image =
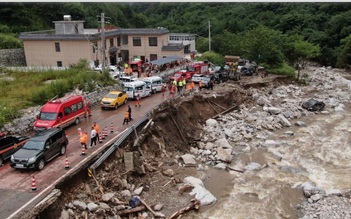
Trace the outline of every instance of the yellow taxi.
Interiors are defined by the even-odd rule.
[[[100,103],[102,109],[112,108],[116,109],[120,106],[127,103],[128,95],[127,93],[119,91],[111,91],[104,97],[103,98]]]

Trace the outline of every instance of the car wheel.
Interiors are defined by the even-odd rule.
[[[39,171],[43,169],[45,165],[45,163],[44,159],[41,159],[38,163],[37,168]]]
[[[66,147],[64,144],[61,148],[60,153],[60,155],[64,155],[66,152]]]
[[[114,108],[117,109],[118,107],[118,103],[116,103]]]
[[[4,161],[1,155],[0,157],[0,166],[2,166]]]
[[[75,120],[75,124],[78,125],[79,124],[79,120],[78,116]]]

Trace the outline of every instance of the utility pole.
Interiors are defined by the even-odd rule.
[[[105,42],[105,17],[104,13],[101,13],[101,39],[102,43],[101,41],[102,49],[101,47],[102,51],[102,72],[106,71],[105,70],[105,61],[106,57],[105,48],[106,47]]]
[[[211,25],[210,26],[210,21],[208,21],[209,31],[209,51],[211,51],[211,33],[210,29]]]

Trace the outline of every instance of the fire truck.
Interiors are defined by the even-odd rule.
[[[209,69],[208,67],[209,63],[205,61],[206,62],[195,62],[191,63],[188,67],[187,65],[187,70],[191,75],[192,77],[195,74],[207,74],[209,73]]]

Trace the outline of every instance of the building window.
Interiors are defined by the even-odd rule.
[[[152,47],[157,47],[158,45],[157,41],[157,37],[149,37],[149,46]]]
[[[62,61],[57,61],[57,67],[62,67]]]
[[[157,59],[157,54],[150,54],[150,61],[158,60]]]
[[[121,46],[121,38],[119,37],[117,37],[117,46]]]
[[[141,46],[141,38],[139,37],[133,37],[133,46]]]
[[[56,42],[55,43],[55,50],[56,52],[60,52],[60,43]]]
[[[113,47],[114,45],[114,41],[112,37],[109,41],[110,41],[110,47]]]

